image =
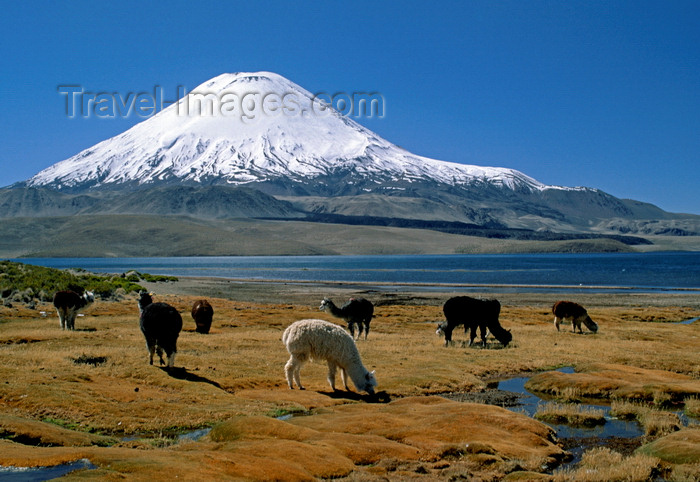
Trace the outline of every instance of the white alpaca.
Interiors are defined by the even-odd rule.
[[[362,390],[372,395],[377,384],[374,373],[367,370],[362,363],[358,350],[352,337],[341,327],[327,321],[316,319],[306,319],[295,322],[283,332],[282,340],[291,356],[285,366],[286,379],[291,390],[294,380],[300,389],[304,389],[300,381],[300,369],[307,360],[326,360],[328,365],[328,380],[332,389],[335,390],[335,379],[336,369],[340,368],[345,389],[349,390],[347,380],[349,375],[358,391]]]

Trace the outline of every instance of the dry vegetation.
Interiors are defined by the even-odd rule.
[[[585,453],[579,466],[573,470],[563,471],[555,476],[555,481],[602,482],[614,482],[618,481],[635,482],[644,482],[652,479],[658,474],[659,462],[656,458],[644,455],[634,455],[626,458],[618,453],[606,448],[596,448]]]
[[[534,416],[535,419],[555,424],[565,424],[573,426],[590,427],[597,425],[601,425],[605,423],[605,419],[603,410],[597,409],[571,404],[548,403],[538,408]]]
[[[291,480],[343,477],[349,480],[447,478],[498,480],[530,471],[530,478],[561,461],[564,455],[545,424],[497,407],[449,401],[433,395],[445,392],[482,390],[492,377],[545,371],[573,365],[578,373],[543,379],[544,391],[558,391],[572,399],[584,396],[675,402],[700,395],[699,324],[681,325],[661,322],[696,318],[700,313],[692,304],[665,301],[646,306],[600,298],[598,303],[589,303],[589,313],[601,327],[599,333],[579,335],[553,329],[549,308],[553,297],[541,302],[510,302],[516,295],[502,297],[501,324],[514,333],[513,343],[505,349],[492,340],[488,348],[443,347],[435,332],[435,323],[442,319],[440,305],[449,295],[417,300],[410,296],[376,297],[377,305],[369,339],[357,342],[366,366],[377,373],[380,395],[376,401],[360,394],[328,391],[325,365],[308,363],[301,372],[307,391],[288,390],[282,369],[288,357],[280,338],[284,328],[297,319],[312,317],[338,321],[318,310],[318,293],[263,303],[210,297],[215,313],[211,335],[196,334],[188,311],[195,297],[175,288],[156,297],[179,308],[185,322],[173,371],[149,365],[145,343],[138,327],[138,312],[134,296],[119,302],[95,302],[76,321],[76,332],[61,332],[55,313],[46,303],[34,309],[0,307],[0,436],[0,465],[49,465],[87,457],[98,469],[74,473],[68,479],[113,480],[121,477],[192,480],[281,478]],[[647,474],[657,469],[693,475],[693,461],[672,465],[654,455],[623,460]],[[174,443],[174,433],[215,425],[210,435],[197,442]],[[617,455],[600,452],[587,458],[580,471],[601,471],[590,465],[593,460],[612,460]],[[314,414],[284,421],[273,418],[288,413]],[[456,330],[453,337],[458,343],[467,336]],[[579,479],[574,480],[617,480],[613,477]]]
[[[636,420],[644,427],[645,435],[648,439],[654,439],[674,432],[681,429],[682,425],[679,416],[674,413],[659,410],[655,408],[645,404],[617,400],[612,402],[611,407],[610,415],[625,420]]]

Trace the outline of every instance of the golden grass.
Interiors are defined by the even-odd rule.
[[[651,409],[648,405],[644,405],[640,403],[632,402],[624,400],[613,400],[611,404],[610,416],[623,420],[638,420],[642,418],[644,414],[650,411]]]
[[[574,469],[555,472],[554,481],[561,482],[574,480],[578,482],[645,482],[652,479],[659,466],[659,460],[650,456],[639,454],[626,457],[607,448],[602,447],[592,449],[585,452],[580,463]]]
[[[680,357],[674,364],[675,370],[647,368],[640,368],[638,364],[630,360],[623,364],[600,361],[593,363],[583,363],[576,366],[576,373],[547,372],[533,376],[525,386],[530,390],[549,394],[555,397],[560,397],[568,390],[574,390],[583,398],[624,399],[634,401],[648,401],[658,407],[664,407],[680,403],[686,398],[700,393],[700,381],[691,374],[685,374],[680,371],[689,369],[675,364],[681,362]]]
[[[659,410],[652,406],[626,401],[614,400],[611,405],[610,415],[625,420],[636,420],[641,424],[645,431],[645,437],[648,439],[655,439],[669,434],[682,429],[682,424],[677,414]]]
[[[97,449],[96,440],[80,450],[73,444],[43,449],[2,441],[0,463],[42,464],[87,457],[101,469],[90,473],[95,480],[115,479],[128,472],[162,481],[164,466],[193,465],[180,473],[194,477],[231,478],[234,473],[225,460],[240,464],[236,477],[272,477],[284,464],[264,462],[270,451],[270,435],[255,434],[259,442],[214,441],[170,444],[174,432],[225,423],[236,417],[249,418],[300,412],[328,413],[328,432],[347,416],[343,410],[357,410],[352,423],[368,419],[368,431],[392,426],[391,417],[366,416],[387,405],[368,404],[366,397],[341,392],[330,394],[324,364],[308,363],[300,372],[307,391],[287,389],[283,367],[289,356],[280,340],[283,329],[297,319],[318,318],[339,322],[318,309],[319,298],[313,296],[302,302],[256,302],[209,298],[216,311],[210,335],[196,334],[188,311],[196,296],[158,294],[157,300],[172,303],[183,315],[185,326],[179,341],[174,371],[148,365],[146,345],[138,328],[138,312],[134,298],[112,303],[97,301],[76,320],[77,332],[61,332],[54,310],[45,304],[34,310],[0,307],[0,395],[0,415],[17,417],[11,433],[29,432],[29,422],[49,421],[49,426],[79,434],[143,434],[156,438],[151,443],[138,440]],[[375,371],[383,398],[400,402],[404,397],[423,396],[445,392],[482,390],[491,377],[537,372],[563,366],[575,366],[578,374],[590,376],[583,384],[564,378],[556,384],[563,398],[576,399],[594,392],[608,395],[621,391],[631,399],[639,393],[650,400],[700,395],[697,346],[700,325],[675,325],[639,322],[641,317],[685,319],[698,312],[691,307],[662,304],[638,309],[627,304],[613,305],[608,298],[589,311],[601,327],[597,335],[578,335],[553,329],[546,304],[503,304],[500,323],[514,334],[513,342],[505,349],[491,339],[488,347],[443,347],[443,341],[433,333],[442,316],[439,299],[416,305],[378,304],[369,339],[357,342],[365,365]],[[430,462],[410,460],[399,454],[374,465],[363,465],[368,459],[349,457],[336,446],[327,450],[329,435],[307,447],[298,446],[289,452],[313,450],[335,462],[330,472],[299,463],[290,469],[289,479],[323,476],[418,478],[461,476],[498,479],[519,464],[528,470],[540,471],[545,453],[523,451],[530,441],[508,447],[498,443],[513,437],[486,437],[479,441],[495,451],[462,454],[461,442],[425,438],[435,406],[420,409],[420,421],[403,420],[406,433],[379,433],[387,441],[414,439]],[[532,435],[544,425],[507,411],[502,422],[514,434]],[[456,424],[442,421],[443,431],[458,430]],[[320,424],[319,414],[297,419]],[[290,447],[277,440],[274,445],[279,453]],[[457,330],[452,337],[459,342],[468,338]],[[382,450],[393,450],[394,446],[377,441]],[[49,434],[57,441],[63,438],[61,430]],[[440,455],[450,453],[458,454],[447,462]],[[407,431],[420,423],[417,435]],[[11,422],[0,419],[0,430]]]
[[[565,424],[580,427],[590,427],[605,424],[604,410],[573,404],[547,403],[539,406],[537,411],[534,415],[535,419],[555,424]]]
[[[681,465],[695,465],[700,469],[700,428],[696,426],[680,430],[659,438],[639,448],[637,452],[648,455],[657,457],[667,463]]]
[[[696,418],[700,418],[700,398],[696,397],[690,397],[685,399],[684,404],[685,408],[684,409],[685,415]]]

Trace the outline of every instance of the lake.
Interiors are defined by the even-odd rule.
[[[700,290],[700,252],[663,252],[658,253],[570,254],[424,255],[360,256],[286,256],[252,257],[175,257],[153,258],[38,258],[13,260],[25,263],[57,268],[83,268],[89,271],[103,273],[122,273],[133,270],[145,273],[186,277],[213,277],[244,280],[279,280],[295,282],[332,282],[405,285],[413,287],[452,287],[473,288],[485,292],[489,289],[508,290],[589,290],[659,291],[668,292]]]

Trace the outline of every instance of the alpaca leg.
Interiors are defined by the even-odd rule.
[[[300,390],[304,390],[300,380],[300,371],[306,359],[305,357],[297,355],[292,355],[289,360],[285,366],[286,375],[288,382],[289,386],[293,389],[293,381],[296,383]]]
[[[289,359],[285,366],[285,373],[289,388],[292,389],[294,388],[293,384],[295,380],[300,390],[304,389],[300,382],[300,374],[301,362],[292,355]]]
[[[487,339],[488,331],[486,327],[487,326],[482,325],[479,327],[482,341],[483,346],[486,347],[487,345]]]
[[[335,391],[335,382],[336,370],[337,366],[334,362],[328,361],[328,372],[327,379],[330,385],[332,390]]]
[[[160,346],[156,346],[156,352],[158,355],[161,366],[165,365],[165,362],[163,356],[163,351],[161,347]]]
[[[65,315],[61,309],[57,309],[57,313],[59,318],[59,323],[62,330],[66,329],[65,328]]]
[[[354,323],[350,321],[349,323],[348,321],[348,329],[350,333],[352,338],[355,339],[354,330]]]
[[[293,389],[293,370],[294,372],[293,356],[291,356],[285,365],[284,370],[285,368],[285,377],[287,381],[288,385],[290,389]]]
[[[358,328],[358,335],[357,339],[359,340],[362,336],[363,330],[363,325],[361,321],[359,322],[356,323],[356,324]]]
[[[472,346],[473,342],[477,335],[477,326],[475,325],[470,328],[470,335],[469,342],[468,346]]]
[[[155,345],[152,345],[147,343],[147,348],[149,352],[149,364],[152,365],[153,365],[153,358],[156,350]]]
[[[75,319],[77,314],[76,310],[72,309],[69,309],[67,315],[66,323],[67,325],[67,329],[72,330],[74,330]]]
[[[560,325],[561,319],[560,321],[559,317],[555,316],[554,319],[554,326],[556,327],[557,331],[560,331]]]
[[[576,333],[576,329],[578,326],[579,333],[583,334],[582,333],[581,323],[582,321],[582,317],[576,317],[578,318],[573,318],[572,323],[572,328],[574,333]]]
[[[305,388],[301,385],[300,376],[300,371],[302,367],[303,363],[304,362],[298,361],[297,362],[294,369],[294,378],[300,390],[304,390]]]
[[[173,352],[167,355],[167,364],[168,368],[172,368],[174,365],[174,361],[176,352]]]
[[[369,321],[365,321],[364,326],[365,324],[365,340],[366,340],[370,330],[370,321],[368,320]]]
[[[348,385],[348,376],[347,372],[344,368],[340,367],[341,375],[344,385],[344,387],[346,391],[350,391],[350,389]]]

